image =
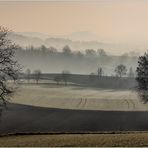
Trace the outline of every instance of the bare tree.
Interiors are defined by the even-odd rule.
[[[116,75],[120,77],[120,78],[125,75],[126,75],[127,71],[127,69],[125,65],[119,64],[121,65],[118,65],[115,69],[115,71]]]
[[[41,78],[41,70],[37,69],[39,70],[35,70],[34,73],[34,78],[37,84],[38,84],[38,83]]]
[[[95,56],[96,55],[96,51],[92,49],[86,49],[85,52],[86,56],[91,57]]]
[[[31,76],[30,78],[31,74],[31,70],[28,68],[26,71],[26,80],[27,78],[29,84],[31,78]]]
[[[98,70],[98,76],[100,79],[103,75],[103,71],[102,67],[99,67]]]
[[[58,84],[56,85],[59,85],[59,83],[61,80],[61,79],[60,75],[57,75],[54,77],[54,81]]]
[[[100,57],[107,56],[107,55],[104,49],[98,49],[97,52]]]
[[[62,50],[63,52],[63,54],[68,55],[69,55],[73,52],[71,52],[71,48],[67,45],[65,46],[64,46]]]
[[[40,50],[41,48],[42,53],[46,54],[48,51],[47,47],[45,45],[41,45]]]
[[[8,84],[8,80],[9,80],[9,83],[12,79],[15,83],[18,77],[18,74],[20,70],[20,66],[15,59],[15,52],[17,49],[19,47],[14,44],[7,38],[9,31],[8,29],[4,27],[0,27],[0,98],[1,102],[0,104],[6,106],[6,104],[10,96],[14,91],[14,87],[12,86],[11,88]]]
[[[67,84],[67,83],[70,77],[70,72],[66,70],[62,71],[62,79],[65,83],[66,86]]]
[[[57,53],[58,52],[57,49],[51,46],[51,48],[50,46],[48,50],[50,54]]]

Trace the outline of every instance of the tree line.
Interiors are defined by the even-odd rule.
[[[135,73],[132,68],[131,66],[129,70],[129,72],[127,69],[125,65],[120,64],[120,66],[119,64],[116,68],[115,66],[115,77],[117,77],[121,78],[126,76],[127,74],[127,77],[132,78],[136,77],[135,76]],[[25,77],[27,80],[29,84],[30,82],[30,80],[33,79],[37,82],[35,83],[38,84],[39,80],[42,79],[43,79],[41,70],[40,69],[34,70],[32,73],[30,69],[27,69],[25,72]],[[57,83],[58,86],[59,84],[59,83],[63,81],[65,84],[66,86],[67,84],[67,83],[70,79],[71,74],[70,71],[66,70],[63,70],[61,73],[61,74],[54,75],[56,76],[52,79]],[[104,75],[103,68],[99,67],[98,68],[97,74],[96,74],[92,72],[90,73],[89,78],[91,80],[93,80],[96,75],[100,80]]]
[[[137,66],[138,56],[135,54],[125,54],[120,56],[110,55],[103,49],[98,49],[98,51],[96,51],[92,49],[87,49],[83,52],[79,51],[72,51],[69,46],[65,46],[61,51],[54,48],[55,47],[50,47],[48,48],[44,46],[37,48],[31,46],[26,49],[24,48],[19,47],[21,48],[16,52],[16,57],[21,64],[24,65],[24,71],[28,68],[32,70],[33,71],[37,69],[39,69],[44,73],[59,73],[63,70],[66,69],[76,74],[88,74],[96,70],[95,72],[97,72],[96,68],[98,64],[103,70],[105,76],[106,75],[113,75],[115,74],[114,69],[117,65],[121,64],[126,66],[127,70],[129,70],[131,66],[134,72],[135,71]]]
[[[70,46],[69,45],[65,45],[62,49],[58,49],[52,46],[48,47],[44,46],[46,45],[42,45],[38,47],[31,46],[25,47],[21,47],[20,45],[19,49],[20,51],[22,50],[27,52],[27,51],[39,53],[48,54],[58,54],[73,55],[83,56],[94,57],[98,56],[102,57],[113,56],[113,55],[107,53],[104,49],[100,48],[97,49],[99,50],[90,49],[86,49],[83,51],[78,50],[80,51],[78,51],[72,50]],[[139,53],[134,51],[130,51],[129,53],[125,53],[120,56],[123,58],[123,59],[127,57],[139,57]]]

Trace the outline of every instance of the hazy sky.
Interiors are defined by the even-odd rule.
[[[98,41],[112,42],[117,43],[122,42],[127,43],[144,44],[148,44],[148,0],[90,0],[64,1],[60,0],[55,2],[53,1],[34,1],[23,1],[19,2],[15,1],[11,2],[13,0],[9,0],[9,2],[0,2],[0,21],[1,25],[6,26],[14,31],[23,32],[27,31],[35,32],[39,32],[46,33],[52,35],[63,35],[68,34],[72,32],[85,31],[89,31],[94,33],[98,35]]]

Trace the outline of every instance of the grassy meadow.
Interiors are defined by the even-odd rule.
[[[48,81],[41,81],[39,84],[31,83],[30,84],[26,83],[21,83],[18,88],[16,92],[11,100],[11,102],[21,104],[37,106],[44,107],[58,108],[67,109],[72,109],[93,110],[114,110],[129,111],[144,110],[142,111],[148,110],[148,106],[142,103],[138,97],[137,93],[135,91],[131,90],[126,90],[108,89],[104,89],[89,87],[73,84],[71,83],[66,86],[64,84],[56,85],[57,84],[51,81],[47,82]]]

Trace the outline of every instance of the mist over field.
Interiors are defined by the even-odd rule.
[[[148,36],[147,28],[148,24],[147,18],[148,14],[148,2],[144,0],[128,0],[122,1],[113,0],[83,1],[20,1],[0,1],[0,16],[2,24],[0,28],[0,125],[0,134],[30,133],[81,132],[98,132],[148,131],[148,72],[147,68],[148,60],[147,42]]]

